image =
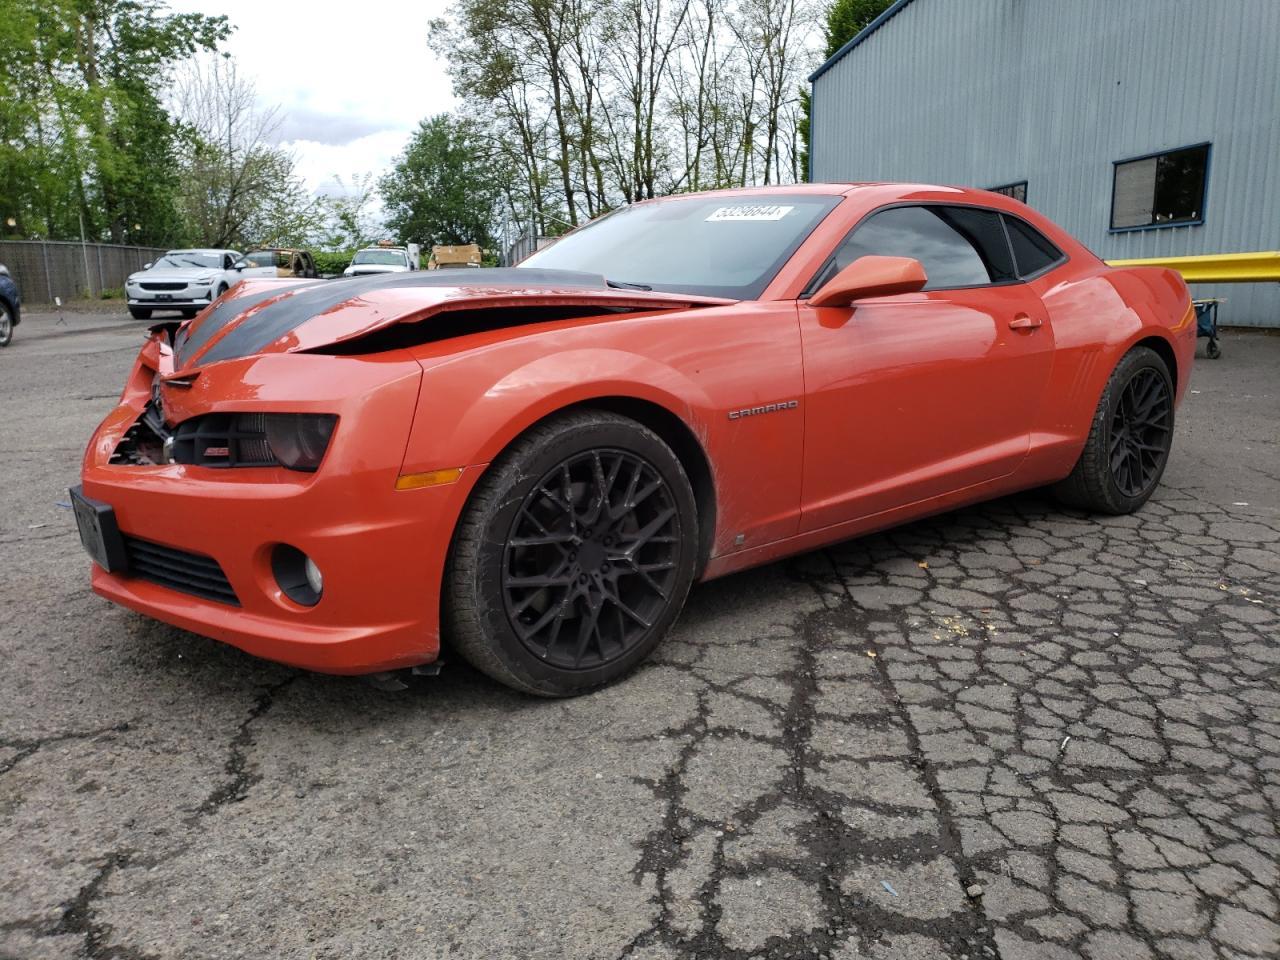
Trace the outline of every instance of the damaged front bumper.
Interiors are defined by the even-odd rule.
[[[95,557],[92,588],[107,599],[181,628],[226,642],[257,656],[316,671],[341,674],[371,673],[432,662],[438,654],[440,584],[452,529],[478,470],[466,470],[456,483],[417,490],[395,489],[416,403],[422,368],[402,353],[368,358],[281,354],[229,361],[166,380],[172,360],[159,332],[141,354],[120,403],[101,424],[86,450],[76,512],[109,510],[107,525],[119,531],[114,563]],[[190,417],[219,412],[324,412],[338,416],[338,425],[318,472],[302,473],[277,466],[223,468],[164,462],[164,432]],[[282,545],[302,552],[323,572],[323,591],[311,606],[292,600],[275,559]]]

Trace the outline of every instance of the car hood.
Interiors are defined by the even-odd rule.
[[[370,274],[381,273],[408,272],[409,268],[404,265],[372,264],[351,264],[348,269],[355,273]]]
[[[146,281],[150,280],[173,281],[194,281],[209,277],[214,277],[223,272],[219,269],[213,267],[191,268],[155,268],[148,270],[135,272],[129,276],[130,280]]]
[[[583,316],[598,307],[600,313],[679,309],[733,302],[716,298],[612,288],[598,275],[556,270],[520,269],[471,269],[373,275],[336,280],[247,279],[194,320],[181,326],[174,337],[174,373],[223,360],[261,354],[317,350],[363,337],[397,324],[424,323],[442,314],[466,310],[477,326],[492,327],[491,312],[509,313],[511,326],[527,321],[519,315],[526,308],[568,308],[567,316]],[[536,314],[538,320],[552,319],[544,309]]]

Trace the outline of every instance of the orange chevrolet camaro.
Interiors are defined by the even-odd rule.
[[[119,401],[90,440],[73,501],[96,592],[116,603],[264,657],[326,673],[380,675],[437,661],[442,639],[483,672],[522,691],[551,696],[577,695],[626,674],[651,652],[674,623],[692,583],[983,499],[1051,483],[1068,504],[1113,514],[1137,510],[1153,492],[1168,461],[1176,408],[1191,373],[1196,329],[1187,287],[1175,272],[1150,268],[1113,269],[1028,206],[985,191],[912,184],[819,184],[685,195],[630,205],[584,226],[511,269],[406,273],[337,280],[245,280],[189,322],[153,326]]]

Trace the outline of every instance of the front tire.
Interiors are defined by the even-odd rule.
[[[1122,358],[1111,375],[1097,407],[1085,447],[1071,474],[1052,489],[1059,499],[1068,504],[1101,513],[1128,514],[1140,508],[1155,491],[1167,464],[1174,428],[1174,387],[1168,367],[1159,355],[1147,347],[1136,347]]]
[[[149,320],[152,315],[152,309],[148,308],[129,307],[129,312],[134,319],[141,320]]]
[[[0,348],[8,346],[11,342],[13,337],[13,319],[8,307],[5,303],[0,302]]]
[[[579,695],[624,676],[646,658],[666,634],[680,612],[693,579],[697,559],[698,519],[692,487],[677,457],[657,434],[633,420],[603,411],[585,410],[561,415],[530,429],[495,461],[473,491],[455,533],[445,573],[443,624],[451,645],[476,668],[514,689],[542,696],[563,697]]]

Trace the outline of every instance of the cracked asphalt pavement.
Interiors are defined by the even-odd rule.
[[[695,588],[682,620],[652,662],[620,685],[579,700],[544,702],[509,692],[457,663],[401,693],[282,668],[114,607],[88,592],[87,567],[63,501],[88,434],[116,396],[139,342],[138,325],[112,317],[30,315],[0,358],[4,512],[0,513],[0,956],[18,958],[704,958],[1218,960],[1280,957],[1280,337],[1228,331],[1221,360],[1197,364],[1163,488],[1136,517],[1091,518],[1032,493],[966,509]]]

